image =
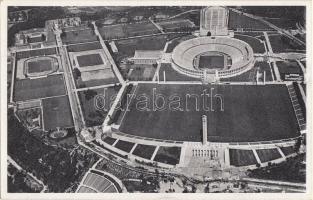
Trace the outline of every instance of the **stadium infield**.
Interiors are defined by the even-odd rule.
[[[63,75],[52,75],[44,78],[32,79],[28,79],[16,80],[14,87],[14,101],[23,101],[48,97],[64,95],[66,94],[66,90],[65,88]]]
[[[31,73],[41,72],[48,71],[52,69],[52,64],[51,60],[47,59],[42,59],[44,60],[40,60],[32,61],[28,62],[28,72]]]
[[[282,85],[213,85],[159,84],[138,84],[135,95],[130,102],[128,111],[123,116],[119,130],[124,133],[137,136],[167,140],[201,142],[202,124],[201,118],[205,113],[208,118],[208,141],[215,142],[249,142],[277,140],[297,137],[299,133],[297,122],[286,86]],[[221,111],[219,98],[206,98],[205,103],[203,103],[204,90],[207,97],[212,89],[212,96],[221,94],[225,110]],[[163,95],[165,102],[165,110],[153,110],[153,103],[162,106],[162,97],[158,101],[154,100],[158,96]],[[195,108],[197,103],[198,109]]]

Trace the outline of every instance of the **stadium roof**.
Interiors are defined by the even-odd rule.
[[[136,50],[133,58],[131,59],[160,59],[162,55],[161,56],[161,51],[155,50]]]

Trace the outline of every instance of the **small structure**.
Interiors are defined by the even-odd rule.
[[[136,50],[134,55],[132,59],[131,57],[129,60],[134,62],[134,64],[156,64],[157,62],[157,60],[161,59],[162,55],[162,52],[160,51],[153,50],[149,51],[143,50]]]
[[[95,135],[94,130],[88,129],[82,129],[82,131],[80,133],[81,138],[86,142],[88,143],[94,140],[95,139]]]
[[[117,53],[118,51],[118,49],[114,41],[111,41],[109,44],[113,52],[113,53]]]

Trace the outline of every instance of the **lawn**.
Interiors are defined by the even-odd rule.
[[[283,79],[285,79],[285,76],[289,74],[300,74],[298,75],[303,76],[303,73],[301,68],[297,62],[295,61],[276,61],[276,64],[278,68],[280,74]]]
[[[178,72],[174,69],[172,67],[170,63],[162,63],[160,68],[159,71],[159,75],[160,81],[163,81],[164,79],[164,70],[165,72],[165,77],[166,81],[202,81],[198,78],[195,78],[182,74]]]
[[[245,30],[255,30],[253,31],[260,30],[273,30],[272,28],[265,24],[259,21],[235,12],[231,11],[229,11],[229,17],[228,28],[234,30],[241,29],[241,28]]]
[[[142,64],[143,65],[137,64],[136,64],[128,66],[132,69],[130,70],[132,70],[129,76],[128,77],[129,80],[134,81],[145,81],[152,80],[155,73],[156,68],[155,66],[146,64],[148,65]]]
[[[73,127],[73,121],[72,117],[70,104],[67,96],[60,96],[62,97],[57,97],[45,99],[42,100],[43,109],[44,129],[47,130],[53,130],[57,128],[58,127],[62,128],[66,128]]]
[[[169,20],[157,22],[157,24],[161,26],[165,31],[172,31],[179,28],[194,27],[194,25],[190,20],[182,19],[176,19],[172,20]]]
[[[32,57],[39,56],[48,55],[52,55],[57,53],[56,50],[55,46],[54,48],[50,48],[40,49],[25,51],[16,52],[16,58],[17,60],[20,59]]]
[[[87,29],[83,30],[75,31],[65,32],[65,34],[62,38],[62,41],[66,44],[80,43],[85,42],[97,41],[97,37],[93,30],[89,29]]]
[[[52,75],[44,78],[32,79],[28,79],[16,80],[14,87],[14,101],[23,101],[48,97],[58,96],[66,94],[66,91],[64,83],[63,75]]]
[[[259,157],[261,162],[263,163],[266,162],[280,158],[281,158],[281,156],[278,150],[278,149],[274,148],[276,149],[257,149],[256,151]]]
[[[121,140],[117,140],[119,141],[115,144],[114,148],[115,147],[121,150],[129,153],[135,144],[131,142]]]
[[[154,159],[154,161],[155,161],[167,164],[174,165],[178,164],[180,159],[181,149],[181,147],[172,147],[160,146],[156,155]]]
[[[108,136],[104,138],[101,140],[110,145],[113,145],[116,140],[115,138],[112,138]]]
[[[155,150],[156,146],[148,145],[138,144],[133,152],[134,155],[147,159],[150,159],[152,156]]]
[[[90,43],[78,44],[73,45],[69,45],[67,46],[67,50],[70,52],[75,52],[86,51],[91,50],[102,49],[102,47],[100,43],[101,42],[94,42]]]
[[[201,133],[202,123],[201,118],[204,114],[208,116],[208,141],[215,142],[246,142],[265,141],[283,139],[299,136],[299,134],[297,122],[286,86],[282,85],[198,85],[173,84],[169,85],[165,84],[139,84],[135,96],[131,102],[129,108],[120,126],[120,131],[129,134],[143,137],[168,140],[183,141],[201,141]],[[203,98],[200,98],[204,91],[208,94],[211,89],[214,95],[219,94],[223,100],[224,108],[221,110],[220,98],[213,98],[212,102],[203,103]],[[155,99],[159,94],[163,96],[165,100],[158,102]],[[156,103],[164,109],[156,109]],[[212,106],[213,110],[210,108],[202,109],[206,106],[208,107]],[[172,103],[175,99],[176,103]]]
[[[300,45],[292,41],[292,40],[285,36],[281,35],[269,35],[269,39],[274,53],[291,52],[305,52],[306,48],[304,45]]]
[[[97,54],[89,54],[85,55],[77,56],[77,60],[79,64],[80,67],[92,66],[97,65],[103,64],[103,61],[100,55],[101,54],[95,53]]]
[[[221,78],[220,81],[223,82],[256,82],[256,78],[257,68],[255,67],[239,75],[233,77],[225,78]]]
[[[253,165],[257,164],[257,161],[254,155],[252,150],[233,149],[229,149],[230,163],[230,165],[237,166],[235,167],[246,166]]]
[[[295,153],[295,151],[294,146],[289,146],[285,147],[280,147],[280,148],[286,157],[287,156],[291,154]]]
[[[104,26],[98,29],[102,37],[106,40],[124,38],[133,36],[148,35],[152,34],[159,33],[159,31],[150,21],[148,22],[139,23],[125,24],[120,24],[108,26]]]

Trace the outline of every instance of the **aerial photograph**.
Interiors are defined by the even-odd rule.
[[[6,77],[7,97],[7,122],[5,166],[7,170],[2,173],[7,193],[211,193],[306,193],[308,189],[307,164],[307,117],[306,102],[307,90],[306,21],[307,6],[210,6],[180,6],[175,6],[7,6],[7,73]]]

